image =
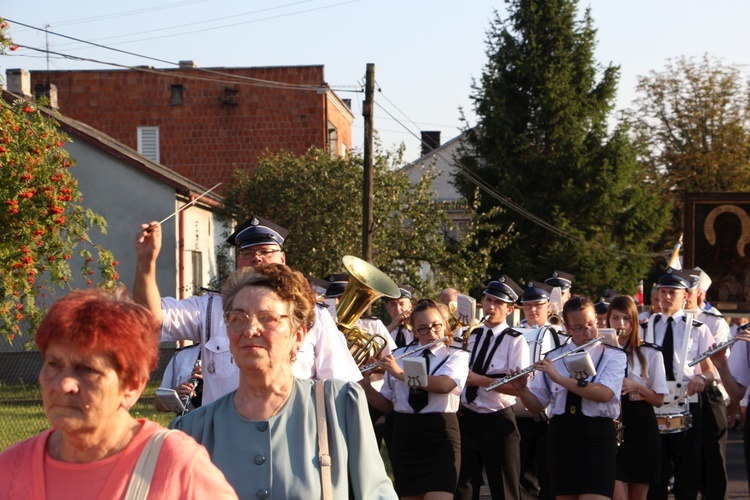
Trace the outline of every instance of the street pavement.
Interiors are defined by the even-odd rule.
[[[748,487],[748,482],[746,474],[743,445],[743,431],[739,429],[729,431],[727,450],[727,471],[729,480],[728,491],[728,500],[746,500],[750,499],[750,491]],[[480,497],[481,500],[490,500],[491,496],[488,488],[486,485],[481,488]],[[672,494],[669,498],[674,498]]]

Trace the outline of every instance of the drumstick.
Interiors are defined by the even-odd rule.
[[[201,198],[208,194],[214,190],[222,184],[221,181],[188,203],[184,205],[177,210],[172,214],[159,222],[160,225],[172,218],[185,209],[197,202]]]
[[[168,216],[162,220],[158,223],[160,225],[179,214],[180,212],[196,203],[200,199],[214,190],[222,184],[221,181],[188,203],[184,205],[177,210],[172,214]],[[157,224],[152,224],[143,231],[150,231]]]

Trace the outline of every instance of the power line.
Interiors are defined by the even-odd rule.
[[[262,18],[212,27],[207,27],[203,29],[193,29],[189,31],[158,36],[125,41],[114,43],[111,45],[120,45],[180,36],[185,35],[192,35],[203,32],[210,31],[238,26],[287,17],[322,10],[328,9],[348,4],[362,1],[364,0],[346,0],[346,1],[314,8]],[[195,23],[189,23],[184,26],[188,26]],[[163,31],[162,28],[156,31]],[[206,23],[203,20],[201,24]],[[120,35],[123,36],[131,36],[129,35]],[[230,16],[235,18],[238,16]]]
[[[203,25],[214,22],[229,19],[234,19],[263,12],[280,9],[300,4],[312,2],[317,0],[301,0],[295,2],[247,12],[232,15],[209,19],[203,19],[193,22],[137,32],[130,33],[99,38],[93,41],[109,40],[163,31],[198,25]],[[253,20],[247,22],[257,22],[265,19]],[[134,41],[121,42],[124,43],[130,43]],[[288,15],[293,15],[297,13],[289,13]]]
[[[431,152],[448,164],[454,166],[460,174],[487,194],[501,203],[508,208],[537,225],[561,237],[588,246],[589,242],[582,238],[573,235],[550,224],[498,192],[479,177],[460,165],[454,164],[446,159],[439,150]],[[645,254],[622,251],[607,247],[603,245],[597,244],[597,247],[611,253],[627,256],[653,257],[655,254]],[[422,139],[418,136],[380,104],[376,102],[377,105],[408,132],[422,143]],[[406,115],[388,99],[384,95],[385,100],[390,103],[403,114]],[[382,96],[382,89],[379,90]]]

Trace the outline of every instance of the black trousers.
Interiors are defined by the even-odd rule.
[[[702,477],[701,490],[702,498],[706,500],[725,500],[727,496],[728,480],[726,466],[726,454],[728,423],[726,404],[720,390],[716,387],[709,387],[701,394],[702,420],[701,434],[702,442]]]
[[[459,416],[459,422],[461,434],[461,468],[456,492],[454,498],[458,500],[467,500],[478,498],[479,488],[482,483],[482,473],[485,469],[493,500],[504,499],[512,500],[520,497],[519,481],[520,477],[520,437],[512,408],[508,408],[487,414],[480,414],[463,407]]]
[[[700,403],[690,404],[690,412],[692,416],[692,426],[689,430],[677,433],[661,435],[661,479],[659,483],[651,484],[648,493],[648,500],[666,500],[668,496],[668,488],[670,473],[674,473],[674,500],[696,500],[700,489],[701,465],[701,442],[702,430],[701,407]]]
[[[547,500],[551,499],[549,487],[549,474],[547,468],[547,445],[548,423],[546,419],[542,420],[531,417],[522,417],[516,416],[516,423],[521,437],[520,446],[520,494],[522,500]]]

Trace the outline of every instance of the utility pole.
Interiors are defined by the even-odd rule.
[[[374,133],[373,120],[375,67],[373,63],[368,63],[366,69],[365,100],[363,104],[364,130],[364,142],[363,195],[362,254],[363,260],[372,263],[372,231],[374,223],[373,210],[374,201],[373,180],[373,163]]]

